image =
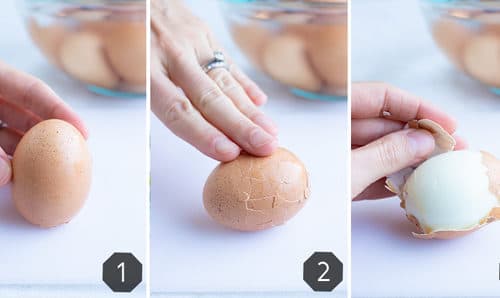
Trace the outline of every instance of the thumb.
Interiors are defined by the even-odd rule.
[[[370,185],[376,181],[400,170],[415,164],[425,159],[434,149],[435,145],[435,141],[431,134],[425,130],[408,129],[392,133],[362,147],[352,151],[352,175],[351,179],[352,183],[352,197],[355,197]]]
[[[6,184],[10,182],[12,174],[11,163],[9,158],[2,148],[0,146],[0,186],[6,185]]]

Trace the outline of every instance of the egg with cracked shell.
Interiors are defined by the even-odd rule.
[[[204,187],[203,194],[204,207],[208,213],[216,222],[233,229],[244,231],[255,231],[270,228],[284,223],[298,213],[309,198],[309,181],[306,169],[302,162],[291,152],[283,148],[278,148],[273,155],[266,157],[256,157],[243,153],[233,161],[219,164],[209,176]]]

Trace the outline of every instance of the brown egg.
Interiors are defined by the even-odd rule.
[[[144,22],[108,22],[107,28],[102,31],[107,33],[103,37],[105,51],[112,67],[119,76],[128,83],[139,85],[139,84],[146,85],[146,27]]]
[[[462,69],[464,68],[463,55],[465,45],[474,35],[472,31],[466,27],[455,21],[448,19],[440,19],[433,24],[432,33],[437,45],[439,46],[455,65]]]
[[[220,224],[233,229],[245,231],[255,231],[270,228],[284,223],[293,216],[303,207],[309,195],[309,185],[307,172],[303,164],[294,154],[283,148],[279,148],[271,157],[256,157],[245,154],[240,155],[236,160],[226,163],[222,163],[213,170],[206,182],[203,193],[204,206],[210,216]]]
[[[231,29],[231,33],[234,41],[253,64],[255,64],[258,68],[262,68],[262,61],[261,57],[263,48],[271,39],[273,37],[269,29],[261,25],[257,24],[246,24],[244,25],[234,25]]]
[[[103,47],[102,39],[96,34],[88,32],[77,32],[65,38],[60,50],[60,57],[63,68],[71,75],[78,79],[90,84],[112,89],[118,84],[119,78],[112,70],[108,62]]]
[[[464,62],[466,71],[473,77],[487,85],[496,87],[500,87],[500,36],[492,34],[484,34],[475,37],[468,42],[464,52]]]
[[[77,129],[65,121],[52,119],[40,122],[29,130],[20,141],[14,153],[12,162],[13,172],[12,197],[18,211],[30,223],[43,227],[53,227],[70,221],[82,207],[89,192],[91,180],[91,156],[85,140]]]
[[[275,37],[268,43],[264,49],[262,57],[264,68],[271,77],[284,84],[309,91],[320,91],[322,84],[321,80],[315,72],[307,59],[306,45],[300,37],[293,34],[284,34]]]
[[[62,25],[54,24],[46,26],[41,26],[33,19],[29,21],[29,32],[34,42],[51,63],[60,66],[59,55],[59,50],[63,40],[68,34],[68,31]]]
[[[347,92],[348,53],[347,38],[347,24],[324,25],[313,24],[301,25],[300,31],[307,45],[307,53],[314,69],[322,80],[336,93],[345,95]],[[295,30],[299,29],[296,26]]]

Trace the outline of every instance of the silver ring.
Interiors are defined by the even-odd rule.
[[[218,51],[214,51],[214,58],[205,65],[202,67],[204,72],[207,73],[216,68],[223,68],[228,69],[228,66],[225,60],[224,54],[222,52]]]
[[[0,121],[0,129],[8,127],[7,123],[1,120]]]

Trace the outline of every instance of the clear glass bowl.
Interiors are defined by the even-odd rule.
[[[451,0],[447,1],[427,0],[420,0],[421,6],[435,42],[457,68],[488,87],[493,92],[500,95],[500,0],[483,1],[471,0]]]
[[[21,5],[24,19],[32,40],[50,62],[64,71],[70,76],[82,82],[93,92],[110,96],[118,96],[123,97],[144,95],[146,90],[146,0],[95,1],[45,0],[24,0]]]
[[[221,2],[224,11],[224,15],[234,41],[254,66],[275,80],[287,86],[294,94],[310,99],[330,100],[345,99],[347,92],[347,67],[348,63],[347,40],[347,1],[323,0],[296,1],[290,0],[226,0]]]

